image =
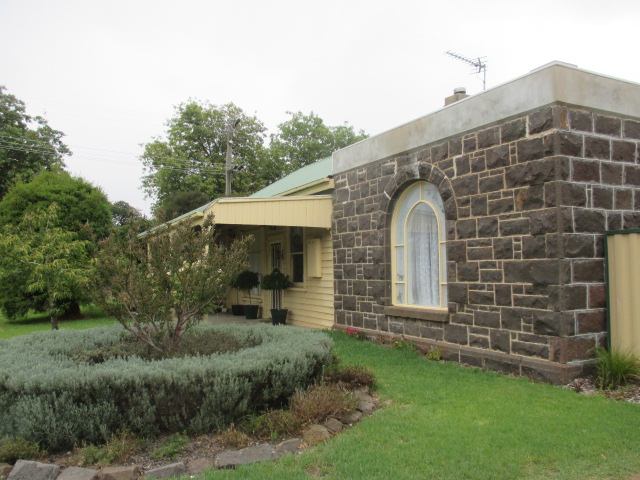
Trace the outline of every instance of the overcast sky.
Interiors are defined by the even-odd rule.
[[[232,102],[261,119],[272,133],[287,118],[286,111],[316,112],[330,126],[346,122],[373,135],[437,110],[455,87],[465,86],[470,95],[482,91],[482,81],[467,65],[443,54],[448,50],[487,59],[487,89],[505,82],[556,59],[593,71],[640,83],[640,63],[637,59],[640,0],[539,0],[532,2],[486,0],[430,1],[326,0],[320,1],[288,0],[139,0],[0,0],[0,84],[27,104],[27,113],[44,115],[52,127],[64,132],[74,157],[67,159],[67,169],[101,187],[112,201],[124,200],[148,214],[152,201],[141,191],[141,145],[164,133],[164,122],[173,114],[173,106],[193,98],[217,104]]]

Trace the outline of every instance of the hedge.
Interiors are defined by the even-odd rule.
[[[202,433],[215,431],[248,414],[284,403],[297,389],[305,388],[322,376],[324,366],[328,364],[333,346],[332,340],[324,333],[263,325],[252,327],[228,325],[222,326],[202,325],[194,328],[194,333],[211,334],[217,330],[233,335],[244,345],[258,345],[231,353],[147,361],[136,357],[126,359],[116,358],[94,365],[74,361],[73,357],[79,351],[116,343],[124,333],[120,326],[77,331],[42,332],[0,341],[0,436],[17,437],[36,442],[43,448],[51,450],[67,449],[83,443],[101,443],[118,431],[125,430],[145,438],[153,437],[161,433],[176,432]]]

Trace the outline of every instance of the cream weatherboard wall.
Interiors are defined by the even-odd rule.
[[[334,320],[334,312],[332,242],[330,231],[323,228],[304,228],[304,244],[305,270],[304,281],[285,291],[283,295],[283,308],[289,309],[287,324],[296,326],[321,329],[332,327]],[[290,227],[256,227],[243,226],[235,234],[240,235],[252,235],[258,239],[262,259],[258,272],[261,276],[271,272],[270,255],[272,243],[281,243],[283,255],[281,270],[292,277],[291,255],[289,241]],[[252,295],[252,302],[261,306],[261,318],[270,319],[271,291],[253,290],[256,295]],[[238,303],[235,289],[231,289],[227,295],[225,304],[229,307],[233,304]],[[248,304],[250,298],[242,291],[239,296],[240,304]],[[319,265],[319,271],[315,271],[313,264]],[[319,260],[315,257],[314,250],[320,256]],[[310,276],[310,274],[321,276]]]
[[[305,270],[309,272],[309,264],[314,258],[309,254],[311,239],[320,239],[320,253],[321,277],[310,277],[305,273],[304,287],[296,287],[286,290],[284,297],[284,307],[289,309],[287,324],[311,328],[332,328],[334,321],[333,272],[331,235],[329,231],[318,229],[305,229]]]

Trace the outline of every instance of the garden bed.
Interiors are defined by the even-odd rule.
[[[129,355],[107,357],[85,361],[98,349],[109,350],[121,343],[123,332],[119,326],[83,331],[63,331],[38,334],[2,341],[0,347],[0,436],[22,437],[52,451],[87,443],[102,443],[118,431],[126,430],[142,438],[153,438],[163,433],[186,432],[193,434],[215,431],[248,414],[284,404],[296,390],[305,388],[320,378],[331,357],[332,340],[322,333],[260,325],[252,327],[200,325],[192,330],[192,335],[229,335],[236,339],[236,351],[151,360]]]

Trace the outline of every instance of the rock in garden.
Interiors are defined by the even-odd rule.
[[[176,463],[170,464],[147,471],[144,478],[157,479],[164,479],[168,478],[177,477],[185,473],[186,473],[186,465],[182,462],[178,462]]]
[[[216,457],[215,464],[219,469],[228,468],[233,468],[239,465],[249,464],[264,461],[271,460],[274,458],[273,447],[267,444],[257,446],[244,448],[245,449],[222,452]]]
[[[342,431],[345,427],[343,423],[336,419],[332,417],[325,422],[325,426],[330,433],[335,434],[336,434]]]
[[[190,460],[187,464],[187,472],[192,475],[198,475],[209,469],[213,468],[215,464],[213,458],[202,457]]]
[[[8,477],[9,480],[55,480],[59,474],[61,470],[59,466],[52,464],[47,464],[31,461],[18,460],[12,469]]]
[[[77,467],[72,466],[65,469],[56,480],[97,480],[98,478],[99,470]]]
[[[354,424],[358,422],[362,419],[363,416],[361,412],[357,411],[349,413],[347,413],[338,417],[339,420],[343,423],[350,425]]]
[[[315,424],[316,425],[312,425],[305,430],[303,434],[303,438],[306,443],[311,446],[315,446],[329,439],[331,436],[328,430],[324,426]]]
[[[125,467],[106,467],[101,470],[99,476],[99,480],[133,480],[139,477],[140,473],[142,472],[142,468],[139,466],[127,466]]]
[[[363,401],[361,401],[356,409],[366,415],[371,414],[375,408],[375,404],[371,402]]]
[[[366,402],[375,403],[375,399],[365,391],[360,389],[352,392],[352,396],[357,400],[360,402]]]
[[[302,439],[295,438],[293,439],[286,440],[276,445],[274,452],[274,457],[277,458],[289,453],[294,453],[300,450],[304,443]]]

